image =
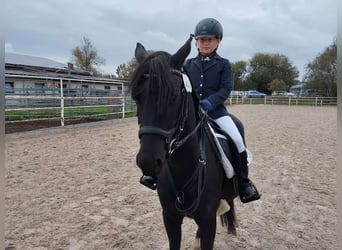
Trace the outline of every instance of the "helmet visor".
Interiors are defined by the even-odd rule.
[[[217,36],[212,34],[200,34],[196,36],[195,37],[196,40],[200,38],[217,38]]]

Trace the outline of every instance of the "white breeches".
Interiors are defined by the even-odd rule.
[[[241,153],[246,150],[243,139],[237,127],[230,116],[223,116],[219,118],[214,120],[220,128],[226,132],[232,139],[237,147],[237,148],[240,154]]]

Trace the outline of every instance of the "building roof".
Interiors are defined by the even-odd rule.
[[[58,62],[50,59],[34,56],[18,54],[15,53],[5,52],[5,64],[21,65],[30,66],[59,69],[67,69],[68,65],[63,63]]]
[[[87,71],[75,68],[68,68],[68,64],[64,64],[56,61],[45,58],[20,54],[5,52],[5,76],[8,77],[40,78],[54,78],[56,79],[65,78],[77,80],[93,81],[117,83],[121,83],[125,81],[122,80],[105,78],[93,76]]]

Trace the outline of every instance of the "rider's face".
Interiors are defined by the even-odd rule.
[[[218,47],[219,43],[219,39],[215,38],[208,38],[202,37],[204,38],[198,38],[197,41],[197,46],[199,50],[202,55],[209,55]]]

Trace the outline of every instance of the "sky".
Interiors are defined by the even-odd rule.
[[[72,58],[72,49],[82,44],[83,37],[88,37],[93,45],[97,50],[98,55],[105,59],[105,64],[99,68],[100,72],[106,74],[115,74],[117,67],[121,64],[127,64],[134,56],[135,47],[137,42],[142,43],[147,50],[163,50],[172,54],[177,51],[194,31],[196,25],[201,19],[209,17],[217,19],[223,26],[223,38],[217,53],[233,62],[241,60],[248,61],[257,53],[274,53],[287,56],[300,73],[298,80],[302,80],[305,73],[305,66],[327,47],[332,44],[337,35],[337,12],[338,0],[194,0],[92,0],[5,0],[3,13],[5,14],[5,51],[9,52],[48,58],[64,63],[71,62]],[[190,57],[196,56],[197,49],[193,41]]]

